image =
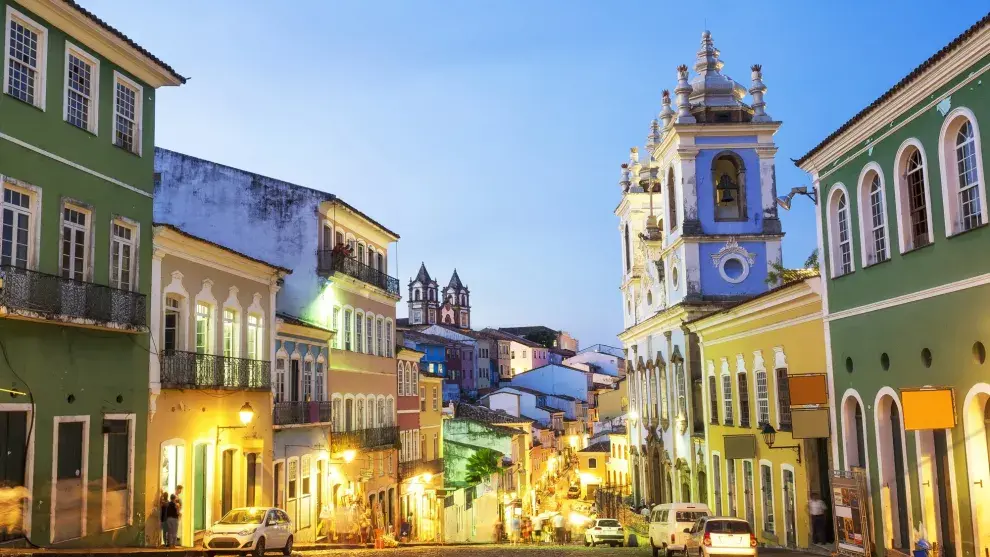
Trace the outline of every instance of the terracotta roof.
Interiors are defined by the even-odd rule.
[[[228,247],[184,231],[178,227],[174,225],[166,223],[153,223],[153,227],[157,227],[166,228],[186,237],[215,247],[227,252],[244,258],[251,261],[262,264],[283,272],[286,274],[291,274],[293,270],[256,258],[252,257],[232,249]]]
[[[610,453],[610,443],[607,441],[602,441],[584,448],[578,451],[584,453]]]
[[[526,423],[530,423],[533,421],[528,418],[509,414],[503,410],[493,410],[487,407],[472,405],[464,403],[455,403],[454,415],[458,418],[464,418],[495,425]]]
[[[926,60],[877,99],[854,116],[807,153],[796,161],[795,165],[800,166],[811,157],[823,149],[835,139],[890,99],[897,93],[908,86],[926,72],[933,66],[951,53],[990,22],[990,12],[940,50]]]
[[[481,331],[500,340],[510,340],[524,345],[529,347],[538,348],[546,348],[541,345],[517,335],[502,330],[498,330],[487,328]]]
[[[547,349],[552,353],[560,355],[564,357],[564,358],[568,358],[576,355],[576,352],[566,349],[556,347],[552,347]]]
[[[276,317],[283,320],[283,322],[288,324],[310,328],[327,332],[335,332],[332,330],[306,321],[296,316],[281,312],[277,312]]]
[[[184,84],[188,79],[180,75],[170,66],[158,58],[147,50],[91,12],[87,10],[72,0],[61,0],[66,4],[132,47],[168,72],[177,80]]]

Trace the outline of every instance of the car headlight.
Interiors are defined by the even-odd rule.
[[[245,529],[238,532],[237,535],[244,536],[246,536],[254,534],[257,529],[258,528],[251,528],[249,529]]]

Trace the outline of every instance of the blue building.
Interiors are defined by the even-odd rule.
[[[664,90],[660,117],[652,121],[644,150],[632,148],[629,160],[621,165],[622,199],[615,211],[620,221],[624,330],[620,335],[626,354],[631,415],[629,433],[635,498],[655,503],[678,501],[707,501],[707,449],[705,445],[703,358],[697,338],[684,330],[683,323],[766,291],[770,265],[780,260],[782,232],[776,209],[774,136],[780,124],[767,115],[761,66],[753,64],[749,89],[722,73],[723,63],[709,32],[705,31],[696,57],[693,76],[685,64],[678,67],[674,97]]]
[[[447,377],[446,363],[447,359],[447,347],[453,343],[449,340],[438,336],[410,330],[402,331],[403,341],[405,346],[424,353],[419,365],[420,372],[426,374],[443,378]]]

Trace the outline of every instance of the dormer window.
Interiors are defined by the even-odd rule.
[[[715,220],[742,220],[746,219],[745,206],[745,168],[740,157],[734,153],[726,152],[715,157],[712,167],[712,182],[714,186],[714,212]]]

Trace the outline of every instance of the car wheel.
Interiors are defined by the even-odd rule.
[[[591,544],[591,543],[588,537],[586,535],[584,542],[585,547],[589,547]]]
[[[671,557],[671,552],[668,546],[665,544],[663,547],[663,557]]]
[[[291,555],[292,551],[293,543],[293,538],[294,537],[290,536],[287,541],[285,546],[282,550],[282,554],[287,556]]]
[[[261,537],[257,542],[253,552],[254,557],[263,557],[265,553],[265,538]]]
[[[660,549],[654,545],[653,544],[652,538],[651,537],[650,543],[652,551],[652,556],[655,557],[659,557]]]

